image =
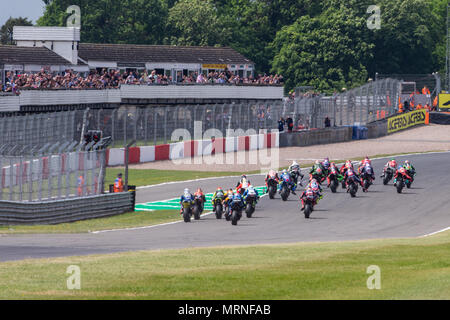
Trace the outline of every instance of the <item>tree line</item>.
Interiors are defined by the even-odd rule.
[[[45,4],[44,14],[36,23],[41,26],[65,26],[69,14],[65,10],[71,5],[78,5],[81,9],[81,42],[137,44],[161,44],[195,46],[230,46],[256,63],[257,73],[278,73],[284,76],[287,90],[300,86],[313,86],[317,90],[328,92],[354,87],[364,83],[377,72],[381,74],[415,74],[444,72],[446,48],[446,20],[447,0],[382,0],[378,5],[380,10],[379,29],[369,28],[367,23],[374,15],[367,10],[374,0],[42,0]],[[1,42],[7,44],[10,38],[11,25],[28,23],[21,21],[9,21],[0,31]]]

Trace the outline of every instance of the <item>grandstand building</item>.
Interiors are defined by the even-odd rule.
[[[13,38],[16,42],[16,46],[0,46],[0,70],[7,71],[37,72],[42,69],[53,72],[61,72],[67,69],[71,69],[78,72],[88,72],[92,70],[113,69],[125,72],[132,71],[154,71],[158,74],[169,76],[176,82],[188,75],[196,72],[206,74],[210,72],[229,70],[241,77],[248,77],[253,76],[255,66],[253,62],[230,47],[194,47],[151,45],[106,44],[80,43],[80,29],[68,27],[29,27],[15,26]]]

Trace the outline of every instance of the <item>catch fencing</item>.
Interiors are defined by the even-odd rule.
[[[114,109],[94,109],[4,117],[0,118],[0,145],[25,149],[42,147],[47,143],[63,143],[69,141],[83,142],[83,136],[90,130],[101,130],[103,137],[111,137],[115,147],[123,147],[133,140],[137,140],[137,146],[157,145],[177,142],[182,131],[186,140],[201,139],[207,130],[216,129],[223,135],[233,136],[257,134],[262,129],[278,129],[278,120],[291,118],[296,129],[324,128],[327,116],[330,120],[331,126],[338,126],[369,123],[396,113],[400,81],[389,79],[383,79],[340,94],[313,97],[305,96],[279,101],[257,101],[244,103],[160,106],[148,106],[124,105]],[[174,131],[178,134],[173,136]]]
[[[364,125],[392,115],[396,114],[398,105],[400,81],[392,79],[384,79],[382,80],[368,83],[360,87],[338,94],[332,96],[306,97],[301,96],[296,98],[294,103],[290,105],[287,109],[288,114],[293,117],[295,126],[306,129],[315,128],[325,128],[325,118],[330,119],[330,126],[338,126],[353,125],[357,124]]]
[[[106,150],[98,150],[86,151],[79,148],[74,150],[75,142],[68,147],[57,151],[55,147],[34,152],[30,150],[19,155],[12,152],[7,152],[0,156],[0,200],[34,202],[66,199],[78,197],[82,197],[103,194],[106,160]]]

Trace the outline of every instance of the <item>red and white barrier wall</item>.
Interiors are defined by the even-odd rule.
[[[151,162],[165,160],[174,160],[199,156],[203,156],[240,151],[247,151],[254,150],[275,148],[279,147],[279,132],[273,132],[247,136],[219,138],[208,140],[201,140],[181,142],[154,146],[136,147],[130,148],[129,153],[129,163],[133,164]],[[112,166],[125,165],[125,153],[124,148],[107,149],[107,165]]]

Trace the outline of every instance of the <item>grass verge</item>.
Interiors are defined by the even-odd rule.
[[[318,243],[307,243],[234,247],[132,252],[106,255],[6,262],[0,264],[0,299],[219,299],[417,299],[450,299],[450,261],[448,257],[450,246],[450,231],[427,238]],[[81,290],[68,290],[66,286],[67,277],[66,270],[69,265],[78,265],[81,270]],[[371,290],[367,289],[367,267],[375,264],[381,269],[381,290]]]
[[[243,173],[237,172],[212,172],[190,171],[159,170],[154,169],[129,169],[129,175],[128,180],[130,185],[141,186],[153,185],[168,182],[182,181],[206,178],[230,176],[238,176]],[[113,184],[116,178],[118,173],[122,173],[124,178],[124,169],[112,168],[107,168],[105,180],[105,188],[109,189],[109,184]],[[258,171],[254,172],[258,174]]]
[[[180,215],[178,210],[162,210],[161,211],[143,212],[135,212],[104,218],[86,220],[70,223],[66,223],[54,225],[10,226],[0,226],[0,234],[25,234],[48,233],[86,233],[90,231],[96,231],[120,228],[126,228],[147,226],[180,220]]]

